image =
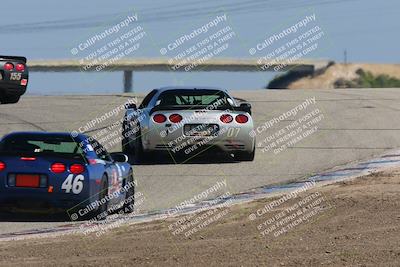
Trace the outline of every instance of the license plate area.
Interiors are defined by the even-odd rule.
[[[0,81],[3,80],[3,75],[4,77],[3,71],[0,71]]]
[[[25,187],[36,188],[40,187],[40,177],[39,175],[25,174],[16,174],[16,179],[15,183],[16,187]]]
[[[215,136],[218,134],[219,130],[219,126],[216,124],[185,124],[184,127],[184,135],[187,136]]]

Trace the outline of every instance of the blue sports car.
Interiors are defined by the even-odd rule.
[[[121,153],[108,153],[101,144],[91,137],[81,134],[73,138],[69,133],[29,132],[10,133],[0,140],[0,210],[15,211],[13,210],[32,212],[45,211],[62,212],[66,211],[72,220],[91,218],[103,219],[111,212],[123,210],[128,213],[133,211],[135,184],[131,165],[127,161],[127,156]]]

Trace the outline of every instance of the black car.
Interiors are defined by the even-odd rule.
[[[26,64],[27,60],[25,57],[9,56],[4,56],[0,55],[0,102],[3,104],[17,103],[22,95],[26,92],[28,81],[29,74],[28,72],[28,68]]]

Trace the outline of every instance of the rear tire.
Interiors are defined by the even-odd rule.
[[[125,154],[131,153],[130,149],[131,150],[132,149],[130,145],[129,138],[127,137],[129,129],[128,128],[125,121],[124,121],[122,125],[122,138],[121,142],[122,148],[122,152]]]
[[[133,154],[132,153],[132,149],[131,149],[129,140],[125,137],[123,136],[121,143],[122,147],[122,152],[127,155]]]
[[[98,207],[94,215],[94,218],[98,220],[105,220],[108,215],[107,211],[108,209],[108,204],[106,200],[102,205]],[[108,179],[106,174],[103,174],[103,176],[101,182],[101,186],[102,184],[101,190],[99,194],[99,201],[102,201],[102,199],[106,199],[106,197],[108,194]]]
[[[255,157],[255,146],[251,152],[244,151],[238,152],[233,155],[235,155],[235,159],[239,161],[253,161]]]
[[[2,97],[0,102],[3,104],[13,104],[18,102],[20,98],[20,96],[6,96]]]
[[[131,186],[126,194],[125,199],[125,201],[123,207],[123,212],[126,213],[130,213],[134,212],[134,207],[135,199],[134,201],[135,185]],[[127,185],[130,183],[134,183],[134,179],[132,171],[131,171],[129,175],[128,182],[126,183]]]
[[[141,131],[139,130],[136,135],[135,142],[134,150],[134,154],[135,162],[138,163],[144,163],[148,161],[148,159],[149,153],[145,152],[143,149],[143,147],[141,135]]]

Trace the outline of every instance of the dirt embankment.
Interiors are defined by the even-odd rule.
[[[280,199],[264,199],[244,205],[239,205],[227,208],[227,213],[216,221],[187,237],[182,234],[174,235],[170,229],[178,226],[177,219],[170,219],[166,221],[120,227],[101,237],[89,236],[68,236],[60,238],[51,238],[0,243],[0,266],[117,266],[121,265],[128,266],[150,265],[157,266],[277,266],[400,266],[400,170],[376,174],[320,188],[313,188],[261,215],[272,201]],[[288,216],[280,217],[281,212],[294,212],[299,216],[287,221]],[[268,227],[275,223],[280,225],[280,229],[265,234]],[[260,215],[254,220],[250,220],[250,214],[257,214],[257,210]],[[278,216],[283,223],[270,222]],[[322,201],[310,197],[318,194]],[[313,215],[304,215],[312,211],[318,211]],[[284,224],[287,231],[282,231]],[[190,219],[194,222],[197,217]]]
[[[362,64],[364,63],[356,64],[344,64],[338,63],[330,66],[327,69],[321,73],[313,76],[311,75],[297,79],[296,80],[284,85],[285,86],[281,88],[294,89],[330,89],[335,88],[335,82],[341,79],[344,80],[353,80],[358,78],[357,70],[361,69],[366,72],[371,72],[374,76],[385,75],[399,79],[400,79],[400,64]]]

